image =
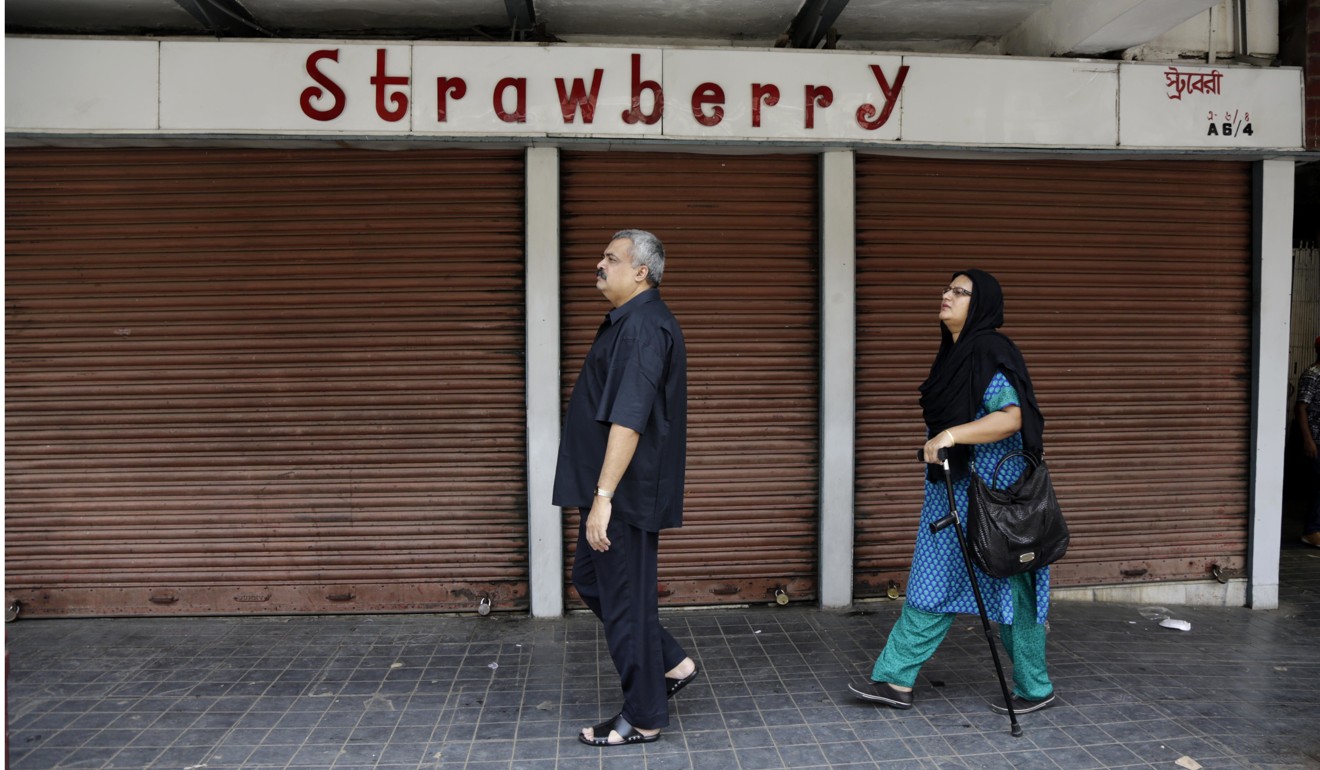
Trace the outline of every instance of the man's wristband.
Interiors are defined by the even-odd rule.
[[[598,486],[595,490],[595,495],[607,499],[611,499],[614,495],[614,491],[606,490]]]

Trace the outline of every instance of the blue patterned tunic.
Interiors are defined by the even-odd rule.
[[[930,524],[948,515],[948,494],[943,480],[937,483],[926,480],[925,496],[906,596],[907,603],[917,609],[933,613],[978,613],[955,533],[950,527],[932,534]],[[990,577],[976,569],[988,617],[994,622],[1009,624],[1014,622],[1013,602],[1008,579]],[[1009,452],[1023,448],[1021,434],[1016,433],[1000,441],[972,446],[973,464],[976,474],[989,480],[999,459]],[[1018,394],[1001,371],[997,372],[987,387],[977,419],[1010,406],[1020,406]],[[1048,615],[1050,579],[1047,567],[1036,571],[1036,623],[1044,623]],[[1025,461],[1016,457],[1002,467],[996,487],[1001,488],[1017,480],[1023,472]],[[955,499],[964,533],[965,529],[970,478],[955,482]]]

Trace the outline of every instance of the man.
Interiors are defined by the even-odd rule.
[[[573,571],[574,588],[603,624],[609,652],[621,679],[624,703],[619,715],[580,732],[579,740],[595,747],[654,742],[668,722],[668,699],[697,677],[697,666],[659,621],[657,589],[658,531],[681,526],[686,446],[686,351],[681,328],[658,292],[664,269],[663,244],[648,231],[626,230],[616,233],[596,266],[596,287],[613,306],[600,327],[570,397],[560,447],[553,496],[555,505],[580,507],[581,521]]]
[[[1310,510],[1302,538],[1302,542],[1320,548],[1320,457],[1317,450],[1317,444],[1320,440],[1320,335],[1314,341],[1317,360],[1300,376],[1294,411],[1296,426],[1301,437],[1301,445],[1304,453],[1308,459],[1311,470],[1312,497]]]

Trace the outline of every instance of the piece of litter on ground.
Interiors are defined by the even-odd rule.
[[[1141,616],[1149,620],[1161,620],[1170,617],[1170,612],[1167,608],[1155,606],[1141,607],[1138,611]]]
[[[550,711],[554,709],[557,705],[555,702],[547,700],[540,703],[535,707],[539,710],[546,711]]]
[[[498,669],[499,665],[497,662],[493,662],[487,665],[491,670],[495,670]]]
[[[756,634],[760,634],[763,632],[759,629],[755,629],[753,633]]]
[[[1280,672],[1287,672],[1288,668],[1285,666],[1276,666],[1273,670]]]
[[[404,664],[401,662],[395,661],[397,662],[392,663],[390,667],[392,669],[398,669],[404,667]]]
[[[1202,766],[1195,760],[1188,756],[1184,755],[1177,760],[1176,764],[1188,770],[1202,770]]]
[[[1184,631],[1188,631],[1191,629],[1191,625],[1188,621],[1170,618],[1166,618],[1158,624],[1163,627]]]

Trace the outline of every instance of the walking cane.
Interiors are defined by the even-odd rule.
[[[986,639],[992,655],[1011,725],[1011,734],[1015,737],[1021,737],[1023,733],[1012,704],[1010,692],[1005,680],[1002,666],[992,634],[989,620],[962,527],[958,524],[958,514],[948,456],[947,448],[940,448],[937,455],[942,464],[949,502],[949,515],[929,525],[931,532],[936,533],[952,525],[955,531],[965,566],[981,619]],[[917,455],[919,460],[925,461],[924,451],[919,449]]]

